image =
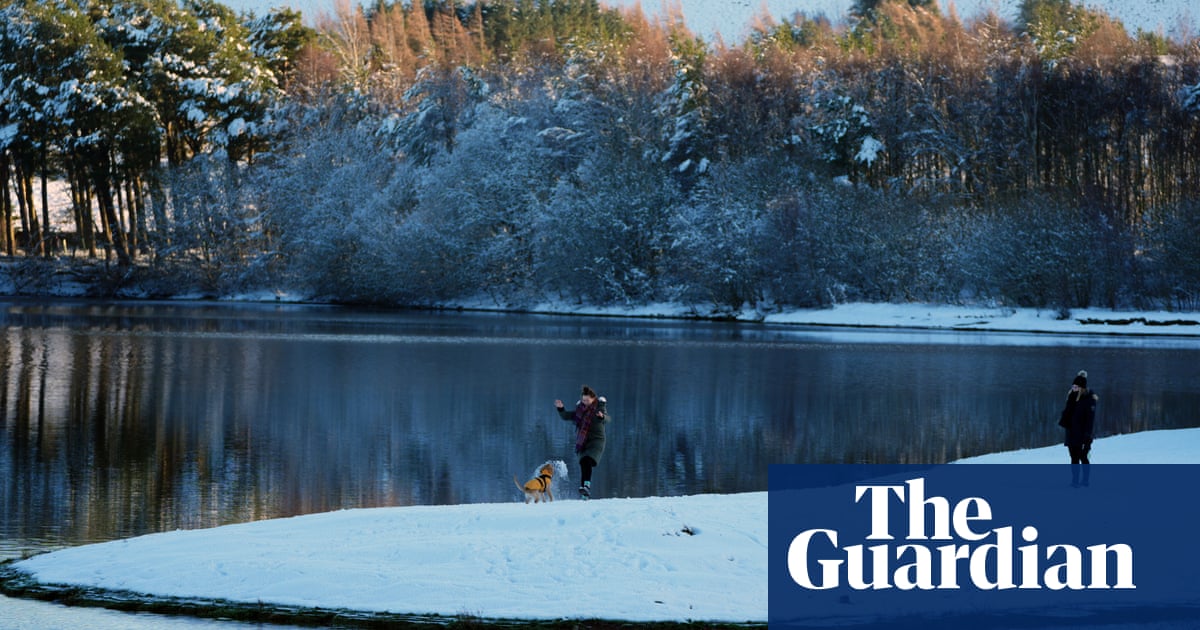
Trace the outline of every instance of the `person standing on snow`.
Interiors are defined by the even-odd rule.
[[[590,499],[591,477],[592,469],[598,465],[605,448],[605,425],[608,420],[606,409],[606,398],[598,396],[589,386],[583,385],[581,397],[573,411],[568,411],[561,400],[554,400],[557,412],[563,420],[574,422],[576,430],[575,452],[579,457],[581,476],[581,484],[579,489],[580,499]]]
[[[1080,486],[1080,467],[1091,464],[1088,457],[1093,439],[1095,412],[1098,396],[1087,387],[1087,371],[1081,370],[1074,379],[1058,424],[1065,429],[1065,445],[1069,451],[1072,467],[1072,486]],[[1089,471],[1084,467],[1082,485],[1089,485]]]

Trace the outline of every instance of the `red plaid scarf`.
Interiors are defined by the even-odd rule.
[[[583,449],[588,437],[591,425],[598,412],[598,400],[589,405],[587,405],[581,401],[578,402],[574,415],[574,421],[577,431],[577,437],[575,447],[575,453],[580,453]]]

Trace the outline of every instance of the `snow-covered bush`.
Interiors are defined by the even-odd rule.
[[[380,251],[376,241],[393,229],[405,212],[403,196],[392,194],[401,163],[385,145],[385,139],[375,134],[374,120],[354,112],[353,103],[327,104],[331,109],[348,108],[340,114],[311,121],[303,133],[296,133],[287,153],[257,167],[261,196],[254,201],[260,206],[273,243],[270,249],[285,265],[287,288],[341,300],[387,301],[400,291],[389,280],[390,268],[378,260],[391,254]]]
[[[249,201],[245,174],[239,166],[221,158],[199,157],[182,166],[169,169],[162,176],[167,193],[162,214],[168,218],[169,230],[157,233],[153,245],[157,254],[156,269],[168,277],[160,280],[165,291],[173,281],[177,292],[199,291],[211,295],[225,295],[258,286],[265,279],[256,276],[268,247],[267,233],[258,208]]]
[[[767,226],[765,200],[758,189],[745,183],[761,176],[768,165],[753,161],[736,168],[716,169],[694,189],[687,202],[679,203],[670,223],[669,275],[670,293],[689,303],[708,303],[736,310],[746,304],[756,304],[766,299],[762,244]]]
[[[637,156],[626,153],[596,152],[582,163],[571,178],[560,180],[545,208],[537,216],[535,230],[537,237],[535,282],[556,295],[596,303],[636,304],[656,300],[661,284],[665,254],[669,244],[667,228],[677,190],[675,182],[658,168],[651,167]]]
[[[962,264],[979,280],[983,296],[1019,306],[1070,308],[1088,306],[1092,300],[1093,276],[1093,260],[1096,255],[1097,235],[1093,225],[1080,209],[1046,198],[1036,198],[1017,204],[1003,212],[979,215],[972,223],[973,229],[967,249],[971,254]]]
[[[1144,271],[1145,276],[1152,285],[1144,288],[1140,293],[1157,297],[1161,303],[1145,305],[1151,307],[1166,307],[1179,310],[1191,311],[1200,310],[1200,239],[1195,238],[1200,232],[1200,202],[1194,200],[1155,210],[1148,218],[1144,247],[1137,250],[1135,256]]]

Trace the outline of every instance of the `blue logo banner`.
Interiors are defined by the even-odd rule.
[[[769,621],[771,628],[826,626],[884,628],[1044,628],[1118,624],[1159,628],[1198,627],[1200,617],[1200,465],[771,465],[769,472]]]

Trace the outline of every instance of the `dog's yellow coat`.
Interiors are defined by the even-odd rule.
[[[525,495],[525,503],[529,503],[531,499],[536,503],[544,498],[547,501],[553,501],[551,489],[551,483],[553,478],[554,468],[548,462],[540,468],[538,476],[531,479],[522,486],[515,475],[514,482],[517,486]]]

